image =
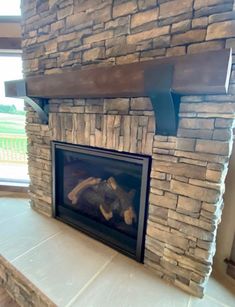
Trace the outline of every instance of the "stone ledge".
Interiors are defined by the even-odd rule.
[[[25,307],[35,306],[46,307],[56,307],[56,305],[44,294],[33,284],[20,272],[14,267],[14,265],[9,262],[3,257],[0,254],[0,285],[5,288],[10,295],[20,306]]]

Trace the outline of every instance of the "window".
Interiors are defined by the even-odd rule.
[[[6,181],[23,182],[28,181],[27,168],[27,158],[26,154],[27,148],[27,141],[25,131],[25,120],[24,103],[22,99],[5,98],[4,81],[20,79],[22,78],[22,61],[20,56],[14,55],[1,55],[0,58],[0,181]]]
[[[1,1],[0,6],[0,16],[17,16],[21,15],[20,6],[20,4],[21,0],[8,0],[6,1]]]
[[[13,50],[8,50],[6,54],[4,50],[0,50],[0,181],[21,182],[28,181],[27,166],[27,159],[26,155],[27,141],[25,133],[25,116],[23,100],[6,98],[5,96],[4,81],[18,79],[22,79],[22,61],[20,55]],[[20,16],[21,12],[20,8],[21,0],[0,1],[0,17],[9,16]]]

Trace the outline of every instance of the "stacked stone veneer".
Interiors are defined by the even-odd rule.
[[[202,296],[205,284],[211,271],[212,259],[215,252],[216,229],[220,219],[223,205],[224,181],[227,171],[232,145],[232,129],[234,124],[235,104],[235,73],[233,69],[228,95],[187,96],[181,97],[179,129],[175,138],[155,135],[155,122],[151,105],[147,98],[124,99],[50,100],[49,125],[41,125],[37,115],[27,106],[27,130],[29,141],[29,173],[31,181],[30,192],[32,207],[45,214],[50,215],[52,211],[51,166],[51,152],[50,141],[55,140],[122,151],[152,155],[153,160],[150,185],[148,225],[146,237],[145,264],[152,269],[161,277],[198,296]],[[235,46],[235,9],[233,0],[174,0],[170,1],[158,0],[119,1],[99,0],[42,0],[23,0],[23,50],[24,72],[26,76],[44,74],[60,73],[64,69],[88,65],[108,65],[128,63],[160,57],[220,49]]]
[[[4,287],[11,296],[20,306],[25,307],[56,307],[54,303],[34,285],[21,273],[16,269],[15,269],[13,265],[0,255],[0,287]],[[2,307],[4,307],[2,304],[1,302]]]

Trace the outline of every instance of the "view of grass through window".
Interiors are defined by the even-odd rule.
[[[28,180],[27,169],[27,140],[25,132],[25,117],[24,104],[23,100],[18,99],[6,98],[4,88],[4,81],[20,79],[22,78],[22,61],[20,56],[0,56],[0,181],[13,181],[20,182]]]

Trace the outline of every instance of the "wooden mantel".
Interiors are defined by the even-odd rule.
[[[26,78],[27,89],[27,93],[29,97],[56,98],[70,98],[79,97],[84,98],[133,97],[144,96],[146,95],[144,78],[145,74],[149,70],[154,70],[156,75],[163,73],[160,65],[165,64],[174,65],[174,70],[172,84],[172,91],[183,94],[218,94],[225,93],[227,89],[231,62],[231,55],[230,50],[212,51],[211,52],[160,59],[117,66],[109,66],[76,70],[59,74],[48,75]]]
[[[139,97],[148,96],[151,98],[161,134],[174,134],[177,128],[178,106],[177,100],[173,99],[172,93],[182,95],[223,94],[227,92],[232,64],[231,57],[231,49],[222,50],[174,57],[167,57],[160,59],[116,66],[101,66],[94,68],[87,68],[65,71],[59,74],[43,75],[29,77],[24,81],[11,81],[5,82],[6,96],[11,97],[19,97],[26,96],[30,98],[39,98],[43,99],[58,98],[104,98]],[[167,125],[174,120],[173,126],[168,129]]]

